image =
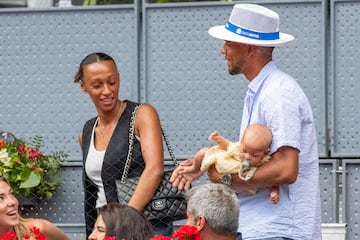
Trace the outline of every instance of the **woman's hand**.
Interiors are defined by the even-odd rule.
[[[200,169],[195,162],[194,158],[189,158],[180,164],[174,171],[170,179],[170,183],[171,181],[173,185],[173,187],[177,187],[180,190],[184,189],[187,190],[190,188],[192,182],[200,177],[203,173]]]

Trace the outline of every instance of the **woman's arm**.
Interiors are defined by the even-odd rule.
[[[164,161],[163,146],[162,135],[159,116],[155,108],[148,104],[143,104],[139,109],[136,117],[135,126],[135,135],[140,138],[141,149],[143,158],[145,163],[145,167],[131,200],[129,201],[129,205],[141,211],[151,199],[155,192],[161,180],[164,170]]]
[[[82,148],[82,132],[81,130],[78,136],[78,141],[80,145],[81,150]]]

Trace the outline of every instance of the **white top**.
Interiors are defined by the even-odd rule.
[[[257,239],[275,237],[284,237],[296,240],[321,240],[321,218],[320,205],[319,166],[316,133],[311,107],[307,98],[301,88],[295,80],[277,68],[274,62],[269,62],[262,70],[257,77],[250,82],[245,100],[240,133],[240,138],[248,124],[257,123],[266,125],[272,132],[273,138],[271,148],[271,153],[275,152],[280,146],[289,146],[299,149],[299,172],[295,184],[285,184],[280,186],[280,201],[276,204],[269,202],[269,188],[260,189],[256,195],[250,195],[245,192],[238,195],[240,203],[239,231],[244,239]]]
[[[98,120],[99,119],[97,119],[94,125],[92,132],[91,138],[88,155],[86,160],[85,167],[86,174],[91,181],[96,185],[98,189],[96,205],[96,209],[101,207],[107,203],[106,200],[105,193],[101,176],[102,167],[104,159],[105,151],[106,150],[99,151],[95,149],[94,142],[94,137],[95,127],[97,126]]]

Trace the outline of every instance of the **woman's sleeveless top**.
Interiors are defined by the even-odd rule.
[[[130,121],[134,107],[140,104],[129,101],[125,101],[127,105],[116,126],[105,153],[101,171],[101,178],[106,200],[107,203],[114,202],[118,202],[116,186],[115,181],[121,179],[127,156],[129,144],[129,133]],[[92,231],[92,228],[96,219],[97,213],[96,204],[98,196],[98,189],[95,183],[90,180],[85,171],[85,167],[89,150],[92,134],[97,118],[96,117],[87,121],[84,126],[82,140],[83,164],[84,198],[85,216],[87,231],[88,233]],[[140,176],[145,166],[142,156],[140,143],[135,136],[134,139],[133,159],[129,171],[128,177]]]

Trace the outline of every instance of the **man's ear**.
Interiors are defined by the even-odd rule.
[[[198,229],[200,231],[205,227],[206,221],[204,216],[200,216],[197,218],[197,222],[196,220],[195,225]]]

